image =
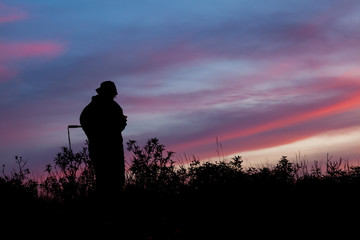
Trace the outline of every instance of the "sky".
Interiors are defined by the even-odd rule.
[[[12,166],[16,155],[28,160],[28,167],[35,169],[45,169],[46,164],[51,163],[62,146],[68,146],[67,125],[78,124],[81,111],[89,102],[102,81],[112,80],[117,86],[119,94],[116,99],[128,117],[128,125],[123,134],[125,142],[132,138],[142,144],[149,138],[157,137],[167,150],[175,151],[178,159],[194,155],[203,161],[241,155],[249,165],[265,162],[277,162],[284,154],[292,159],[301,154],[310,160],[324,160],[327,153],[360,163],[360,2],[356,0],[184,0],[180,1],[158,0],[130,0],[114,1],[76,0],[26,1],[6,0],[0,3],[0,163]],[[74,151],[80,150],[87,138],[81,129],[71,129],[70,134]]]

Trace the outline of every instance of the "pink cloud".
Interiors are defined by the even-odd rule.
[[[27,14],[26,12],[15,7],[4,5],[6,4],[0,3],[0,24],[5,23],[12,22],[20,20],[27,18]]]
[[[183,151],[186,149],[199,150],[215,146],[215,137],[219,136],[221,140],[229,143],[229,145],[234,145],[234,141],[238,143],[231,147],[231,151],[235,151],[250,150],[255,150],[263,147],[267,147],[294,142],[332,129],[336,129],[339,125],[346,127],[340,117],[344,114],[351,114],[360,108],[360,93],[358,80],[346,80],[353,74],[350,72],[336,79],[329,80],[324,90],[324,82],[313,83],[309,88],[312,95],[323,94],[329,91],[338,91],[337,95],[326,98],[308,102],[298,103],[291,102],[284,104],[279,104],[263,106],[266,111],[256,113],[256,106],[250,111],[239,109],[239,113],[224,112],[225,118],[223,122],[216,116],[219,125],[205,126],[203,131],[180,141],[174,140],[173,147],[177,150]],[[297,130],[299,125],[308,127],[299,131]],[[295,134],[288,133],[295,130]],[[300,94],[305,90],[300,89]],[[205,157],[210,157],[211,153]],[[239,149],[240,144],[243,148]],[[271,132],[271,136],[267,137]],[[350,125],[354,123],[347,123]]]
[[[33,57],[52,58],[61,55],[65,50],[64,44],[62,44],[51,42],[34,42],[30,43],[24,42],[6,42],[0,41],[0,53],[1,51],[0,60],[0,82],[4,82],[7,81],[16,75],[18,72],[14,66],[14,64],[24,59],[33,58]]]
[[[229,139],[244,137],[257,134],[263,132],[286,127],[292,125],[311,120],[341,113],[348,111],[353,110],[359,107],[360,103],[360,92],[356,92],[355,94],[342,101],[338,102],[334,104],[301,113],[294,115],[287,116],[260,126],[253,127],[245,131],[230,133],[224,136],[224,140],[231,140]]]
[[[0,61],[6,61],[10,60],[15,59],[15,60],[20,59],[32,57],[53,57],[59,55],[64,52],[64,48],[63,44],[61,44],[50,42],[37,42],[33,43],[21,42],[0,42],[0,51],[2,54],[0,57]]]
[[[17,70],[13,68],[14,63],[23,59],[34,57],[54,57],[59,55],[64,52],[64,45],[58,43],[46,41],[32,42],[12,42],[2,41],[0,40],[0,82],[6,81],[13,77],[17,74]],[[0,23],[7,23],[23,19],[27,17],[27,13],[15,7],[10,6],[0,3]]]

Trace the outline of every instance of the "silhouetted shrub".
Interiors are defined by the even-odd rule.
[[[329,219],[334,219],[342,213],[339,209],[350,201],[355,205],[360,200],[357,194],[360,186],[360,166],[350,166],[348,162],[341,158],[337,161],[328,155],[325,166],[321,166],[318,161],[314,161],[311,166],[306,162],[290,162],[285,155],[276,164],[258,168],[250,167],[245,169],[241,156],[217,161],[201,161],[196,157],[184,164],[176,164],[173,158],[175,152],[167,151],[157,138],[151,138],[142,148],[133,140],[127,142],[127,149],[132,153],[130,165],[126,172],[125,190],[122,195],[119,215],[124,221],[116,224],[123,226],[123,230],[131,234],[130,239],[192,239],[194,231],[201,237],[204,228],[210,237],[216,231],[222,234],[229,231],[238,234],[240,227],[245,229],[255,223],[256,227],[272,225],[273,229],[277,228],[275,219],[285,219],[285,224],[301,219],[305,213],[317,223],[325,219],[320,216],[330,216]],[[75,225],[81,231],[88,231],[90,236],[94,228],[103,233],[99,225],[108,227],[115,222],[103,215],[98,215],[97,210],[101,210],[105,207],[88,197],[95,191],[95,180],[94,169],[86,147],[77,154],[64,146],[56,156],[53,163],[46,166],[45,175],[40,182],[30,178],[30,170],[25,167],[26,163],[20,156],[15,158],[18,168],[7,174],[3,165],[3,175],[0,179],[1,204],[6,211],[0,209],[0,213],[13,221],[36,215],[41,223],[56,230],[71,231]],[[121,232],[112,225],[116,233]],[[31,211],[24,211],[24,208],[31,208]],[[39,222],[33,221],[34,227]],[[41,201],[32,201],[36,198]],[[50,199],[55,201],[44,201]]]
[[[165,157],[165,146],[159,143],[158,138],[153,138],[148,140],[145,146],[141,149],[134,140],[127,141],[127,150],[133,153],[132,161],[127,176],[127,183],[128,187],[134,187],[142,189],[142,190],[163,191],[167,189],[175,187],[178,181],[177,175],[175,170],[174,161],[171,159],[175,152],[167,151]]]
[[[18,169],[16,171],[15,169],[11,171],[10,175],[5,174],[5,165],[3,165],[3,167],[2,171],[3,177],[0,177],[0,184],[2,187],[7,189],[7,191],[10,191],[25,195],[32,197],[37,197],[38,191],[38,185],[37,181],[34,180],[30,178],[29,179],[30,171],[29,169],[25,167],[27,163],[22,157],[15,156],[15,161],[17,165]]]
[[[221,161],[217,161],[213,163],[207,161],[202,163],[198,160],[193,160],[190,165],[187,171],[187,182],[189,186],[195,189],[214,189],[222,187],[227,184],[231,184],[239,181],[239,179],[243,177],[242,161],[241,156],[236,156],[229,162]]]
[[[87,148],[85,147],[78,153],[74,154],[72,150],[65,147],[63,147],[54,160],[54,167],[50,164],[47,165],[45,171],[47,174],[46,178],[40,185],[43,194],[47,197],[63,200],[75,199],[84,196],[86,196],[95,191],[95,181],[94,168],[88,154]]]
[[[276,178],[279,182],[285,183],[289,183],[290,184],[295,182],[295,178],[294,173],[295,175],[295,169],[293,165],[287,158],[287,156],[282,156],[281,160],[279,161],[273,170],[273,173]]]

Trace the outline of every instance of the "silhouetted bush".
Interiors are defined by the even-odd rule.
[[[133,153],[132,162],[127,175],[127,187],[134,187],[148,191],[164,191],[170,188],[174,188],[178,183],[179,179],[177,176],[175,169],[174,162],[171,158],[175,152],[167,151],[165,157],[165,146],[159,143],[158,138],[153,138],[148,140],[145,146],[141,149],[134,140],[127,141],[127,150]]]
[[[276,164],[259,167],[244,167],[242,157],[236,156],[229,160],[209,161],[201,161],[195,157],[186,163],[178,164],[174,159],[174,152],[166,150],[157,138],[151,138],[141,148],[134,139],[127,142],[127,149],[132,154],[130,164],[126,172],[125,190],[122,196],[120,214],[124,221],[117,224],[133,237],[128,239],[184,239],[212,237],[215,232],[238,234],[238,229],[246,229],[252,226],[251,223],[261,226],[277,228],[275,219],[281,219],[282,229],[297,220],[303,219],[303,214],[308,213],[306,220],[315,223],[338,217],[341,212],[339,207],[350,202],[355,206],[359,200],[360,180],[360,166],[352,166],[342,158],[337,161],[328,155],[324,168],[315,160],[310,166],[306,161],[298,162],[290,162],[286,156],[282,156]],[[17,220],[27,214],[39,214],[40,222],[56,229],[65,229],[74,230],[68,226],[77,226],[77,230],[88,229],[90,236],[94,228],[102,232],[99,226],[113,226],[113,219],[96,216],[96,208],[104,209],[91,201],[87,201],[96,190],[94,169],[85,146],[78,154],[64,146],[54,159],[53,164],[46,165],[45,174],[41,181],[30,179],[30,170],[25,167],[26,163],[21,157],[14,158],[19,168],[7,174],[3,165],[3,175],[0,179],[0,193],[7,198],[1,198],[2,206],[6,206],[8,215]],[[33,210],[23,212],[24,206]],[[38,202],[28,199],[39,199],[44,201]],[[356,211],[355,207],[350,211]]]
[[[214,163],[208,162],[202,162],[202,163],[198,160],[193,160],[187,170],[187,183],[191,188],[196,189],[214,189],[222,187],[227,184],[231,184],[237,182],[244,177],[244,173],[243,173],[241,156],[235,156],[230,162],[218,161]]]
[[[21,157],[16,156],[15,159],[18,168],[11,171],[10,175],[7,175],[5,171],[5,165],[3,165],[2,173],[4,177],[0,177],[0,184],[2,191],[11,192],[28,196],[33,197],[37,197],[38,193],[38,181],[34,180],[29,177],[31,171],[27,168],[25,168],[27,162]]]
[[[54,198],[58,200],[67,200],[74,199],[91,194],[95,191],[95,177],[93,165],[89,157],[87,148],[85,147],[78,153],[74,154],[72,150],[65,147],[63,147],[61,152],[59,152],[54,160],[54,167],[50,164],[47,165],[45,171],[47,175],[44,181],[40,184],[41,192],[47,197]]]
[[[293,165],[287,158],[287,156],[282,156],[281,160],[279,161],[273,170],[272,170],[278,181],[285,183],[294,183],[296,179],[295,178],[295,171],[296,171]]]
[[[174,152],[166,150],[164,145],[159,143],[157,137],[148,140],[144,146],[140,147],[134,139],[127,142],[127,150],[132,153],[130,165],[126,172],[126,191],[166,192],[170,194],[179,194],[183,191],[212,190],[229,188],[233,191],[241,191],[247,185],[252,187],[258,185],[306,185],[310,188],[312,184],[360,184],[360,166],[350,166],[348,162],[341,158],[337,162],[328,155],[326,161],[325,172],[316,160],[310,167],[306,162],[291,163],[284,155],[275,166],[269,166],[256,168],[251,167],[244,170],[242,156],[236,156],[228,161],[201,161],[195,157],[189,162],[187,167],[183,164],[178,164],[173,160]],[[14,158],[19,169],[11,171],[9,176],[5,172],[5,165],[2,171],[3,175],[0,179],[0,186],[8,188],[34,196],[39,196],[59,200],[76,199],[90,195],[95,192],[95,177],[93,165],[89,157],[86,146],[77,154],[64,146],[54,159],[54,165],[48,164],[45,170],[45,175],[40,182],[29,178],[30,170],[25,168],[26,162],[20,157]]]

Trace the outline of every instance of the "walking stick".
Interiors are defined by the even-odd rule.
[[[67,129],[68,133],[69,148],[71,151],[71,145],[70,134],[70,130],[68,129],[73,128],[81,128],[81,125],[68,125]]]

